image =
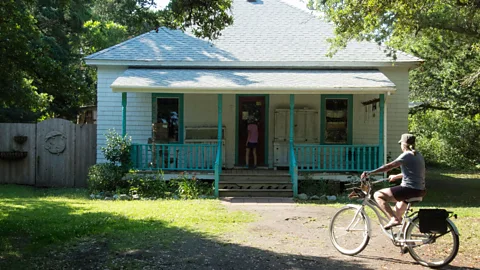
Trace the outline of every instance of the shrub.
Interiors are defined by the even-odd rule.
[[[101,148],[101,150],[107,160],[116,166],[120,166],[123,172],[127,173],[131,166],[131,153],[130,155],[131,147],[131,137],[124,136],[124,137],[120,136],[115,130],[110,130],[106,135],[106,142],[107,142],[106,146]]]
[[[90,193],[107,192],[114,192],[120,188],[124,188],[128,187],[128,183],[122,180],[123,172],[121,168],[111,163],[101,163],[93,165],[89,168],[88,179],[88,189]]]
[[[417,147],[425,158],[426,162],[430,164],[465,169],[473,168],[480,163],[480,140],[477,139],[480,137],[480,115],[470,118],[458,118],[452,112],[446,111],[425,111],[427,112],[417,113],[409,117],[410,126],[409,130],[417,136]]]
[[[129,184],[129,193],[132,194],[136,193],[142,197],[151,197],[162,198],[169,197],[173,193],[171,188],[170,188],[168,183],[163,178],[163,174],[143,175],[133,173],[128,175],[127,175],[126,179]]]
[[[211,183],[203,182],[197,179],[195,175],[191,176],[182,172],[177,179],[170,181],[171,186],[177,186],[177,194],[182,197],[188,199],[194,199],[199,198],[200,195],[209,196],[213,195],[213,184]]]
[[[134,172],[126,175],[125,179],[129,186],[128,189],[128,193],[132,194],[136,193],[141,197],[169,198],[177,196],[187,199],[195,199],[201,196],[213,196],[213,184],[211,183],[203,182],[195,177],[184,173],[181,173],[178,178],[167,181],[163,179],[163,173],[155,174],[138,174]]]

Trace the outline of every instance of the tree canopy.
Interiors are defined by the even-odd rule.
[[[416,70],[412,72],[411,95],[412,100],[421,101],[428,105],[424,107],[452,110],[462,116],[473,117],[480,112],[480,93],[479,89],[480,63],[480,0],[399,0],[395,1],[385,0],[319,0],[309,4],[322,11],[327,19],[335,24],[335,37],[330,40],[332,45],[331,49],[332,53],[344,46],[351,40],[364,40],[373,41],[388,46],[395,56],[396,50],[401,50],[419,57],[425,60],[425,64]]]
[[[182,29],[191,28],[193,33],[199,37],[214,39],[220,35],[220,31],[233,22],[230,12],[231,0],[172,0],[166,9],[158,10],[151,8],[155,5],[153,0],[67,0],[63,1],[47,0],[2,0],[0,4],[0,122],[29,122],[52,116],[75,119],[79,106],[95,103],[96,70],[85,65],[82,58],[87,55],[116,44],[138,34],[164,26]]]
[[[309,3],[311,8],[316,8],[322,11],[325,17],[335,25],[335,36],[331,40],[331,54],[352,40],[366,40],[376,42],[387,47],[394,56],[398,49],[424,59],[424,64],[410,72],[410,101],[420,101],[424,104],[410,114],[410,132],[416,133],[419,138],[418,143],[426,157],[427,161],[459,168],[476,166],[480,168],[480,149],[476,146],[480,132],[480,0],[346,0],[314,0]]]

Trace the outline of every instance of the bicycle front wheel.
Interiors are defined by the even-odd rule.
[[[333,217],[330,224],[330,238],[332,243],[337,250],[343,254],[350,255],[355,255],[361,252],[367,245],[370,238],[368,233],[369,229],[369,225],[367,221],[367,218],[363,212],[358,210],[358,208],[351,206],[345,206],[338,211]]]
[[[406,241],[415,240],[415,243],[407,243],[408,250],[410,254],[416,261],[425,266],[435,268],[444,266],[450,263],[456,257],[459,247],[459,237],[453,228],[451,220],[447,219],[447,232],[443,234],[425,233],[421,233],[419,227],[419,218],[415,217],[409,225],[406,231]]]

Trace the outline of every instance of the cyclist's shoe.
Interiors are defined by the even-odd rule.
[[[401,225],[401,221],[395,220],[390,220],[390,222],[385,225],[384,228],[386,230],[388,230],[395,226],[397,226]]]

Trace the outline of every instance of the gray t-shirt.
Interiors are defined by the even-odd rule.
[[[406,151],[399,156],[395,161],[399,161],[401,164],[401,169],[403,176],[401,186],[421,190],[425,190],[425,164],[423,156],[417,151],[415,156],[412,151]]]

